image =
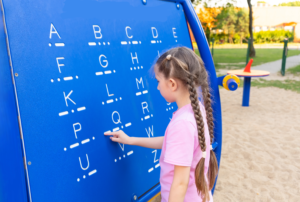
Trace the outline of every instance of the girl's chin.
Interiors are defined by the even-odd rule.
[[[169,103],[171,103],[175,102],[175,100],[167,98],[164,99]]]

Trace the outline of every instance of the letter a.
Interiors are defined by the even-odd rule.
[[[49,38],[51,39],[52,38],[52,34],[57,34],[57,35],[59,38],[60,40],[61,38],[58,33],[53,24],[51,22],[50,33]]]

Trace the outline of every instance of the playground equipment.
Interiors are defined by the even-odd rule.
[[[285,74],[286,60],[288,52],[288,48],[287,47],[288,43],[288,39],[285,39],[284,42],[284,46],[282,59],[281,72],[282,76],[286,75]]]
[[[269,75],[270,73],[270,72],[259,70],[251,70],[251,66],[253,62],[253,59],[250,59],[249,63],[247,65],[244,70],[231,70],[226,73],[228,74],[232,74],[237,76],[244,77],[244,81],[243,94],[242,106],[247,107],[249,106],[250,93],[251,81],[251,77],[265,77]]]
[[[124,0],[53,0],[49,1],[41,0],[24,1],[20,0],[1,0],[0,37],[0,118],[0,153],[1,157],[0,176],[1,202],[72,201],[113,201],[148,201],[160,191],[159,178],[160,171],[159,162],[160,151],[114,143],[102,135],[106,131],[116,131],[121,129],[131,135],[143,137],[162,136],[176,107],[174,103],[166,103],[157,90],[157,84],[148,71],[156,58],[165,50],[178,46],[192,47],[187,22],[188,21],[196,40],[200,53],[208,71],[214,100],[212,106],[214,111],[215,137],[213,148],[220,166],[222,139],[222,130],[221,109],[218,85],[227,85],[230,90],[237,80],[229,78],[223,82],[225,76],[217,78],[209,47],[199,20],[189,0],[170,1]]]

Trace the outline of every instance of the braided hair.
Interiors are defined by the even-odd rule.
[[[200,148],[203,154],[195,169],[195,182],[198,193],[201,193],[202,199],[204,201],[209,201],[209,192],[213,187],[218,171],[218,165],[214,152],[210,150],[210,159],[208,175],[209,183],[208,181],[209,187],[207,185],[204,169],[206,149],[204,121],[200,110],[197,87],[201,87],[206,112],[206,116],[210,135],[210,143],[212,144],[214,138],[213,133],[214,124],[213,123],[213,117],[211,103],[211,95],[209,91],[208,75],[204,66],[202,59],[195,54],[192,50],[185,47],[178,47],[169,50],[160,56],[156,63],[159,72],[163,74],[165,78],[176,78],[182,81],[182,82],[188,89],[190,96],[191,104],[194,114],[197,126],[198,137]]]

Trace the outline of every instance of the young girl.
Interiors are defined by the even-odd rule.
[[[111,136],[110,139],[115,142],[132,145],[136,145],[149,148],[158,149],[162,149],[160,160],[161,171],[160,176],[161,192],[162,202],[213,202],[211,191],[218,171],[217,162],[214,152],[211,149],[211,144],[213,140],[213,119],[209,87],[207,79],[208,76],[202,60],[190,49],[183,47],[180,47],[171,49],[162,55],[157,61],[154,67],[155,76],[158,82],[158,89],[167,102],[176,102],[178,109],[174,114],[166,130],[165,136],[153,138],[139,138],[127,136],[123,131],[119,131],[105,134]],[[198,101],[198,87],[201,87],[202,95],[205,107]]]

